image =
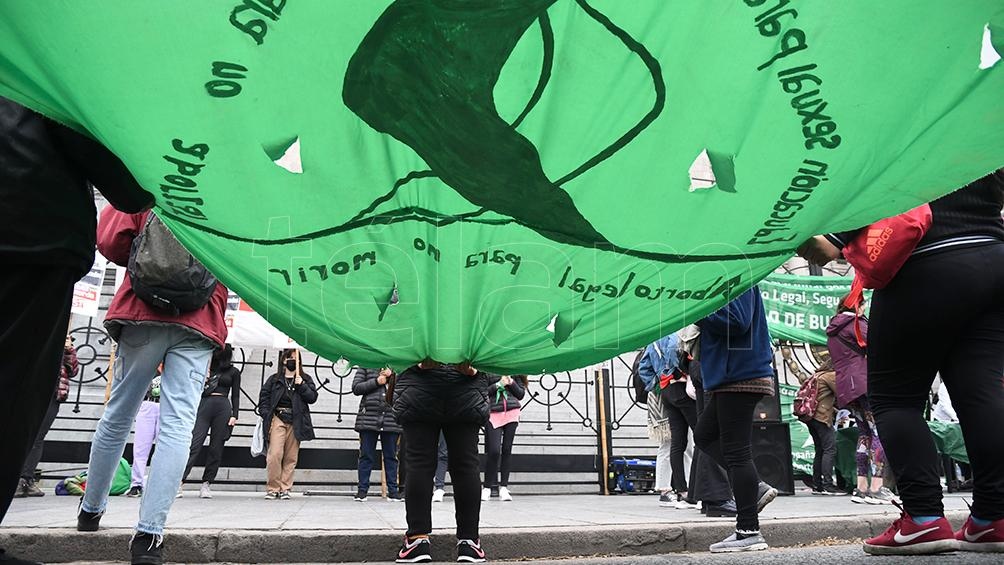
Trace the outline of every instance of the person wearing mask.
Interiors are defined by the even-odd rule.
[[[868,398],[903,504],[903,513],[885,532],[863,543],[866,553],[906,555],[953,551],[1004,552],[1004,434],[1004,322],[1004,222],[1000,216],[1004,203],[1004,169],[998,170],[930,203],[933,222],[910,256],[888,284],[872,294],[868,339]],[[970,515],[957,533],[944,516],[939,456],[923,415],[932,383],[939,371],[956,409],[973,472],[974,490]],[[800,248],[801,254],[819,265],[837,257],[858,232],[813,237]]]
[[[729,552],[762,550],[768,547],[759,530],[758,513],[777,496],[777,490],[761,480],[753,463],[751,441],[753,416],[756,405],[764,396],[773,395],[775,375],[771,364],[773,356],[764,307],[758,287],[754,286],[697,323],[701,331],[701,363],[704,389],[712,395],[699,419],[695,434],[696,445],[728,472],[737,508],[736,530],[724,540],[710,546],[711,552]]]
[[[859,330],[866,341],[868,334],[868,320],[861,309],[844,305],[845,296],[837,307],[836,312],[826,329],[827,345],[836,375],[836,403],[838,408],[846,408],[854,418],[859,433],[855,455],[856,467],[856,486],[851,496],[851,501],[860,504],[892,504],[896,499],[892,492],[883,485],[885,465],[882,444],[876,429],[874,416],[868,399],[867,358],[866,350],[858,343],[856,334]]]
[[[157,368],[156,375],[147,390],[135,419],[133,445],[133,459],[131,471],[131,489],[126,493],[126,497],[141,497],[146,483],[147,475],[147,467],[153,447],[159,437],[162,364]]]
[[[139,212],[153,206],[153,196],[142,188],[119,159],[91,137],[69,129],[9,99],[0,97],[0,218],[0,258],[5,266],[5,275],[0,281],[0,368],[0,389],[11,393],[0,395],[0,427],[6,440],[0,443],[0,520],[1,524],[19,485],[24,462],[37,437],[58,381],[64,339],[69,323],[73,284],[89,271],[94,261],[96,213],[93,190],[96,185],[112,206],[127,212]],[[0,549],[0,562],[30,564],[35,562],[18,558]]]
[[[207,499],[212,498],[211,485],[216,478],[222,460],[223,450],[226,442],[231,436],[239,416],[241,388],[241,373],[232,363],[233,348],[228,344],[214,354],[210,366],[210,373],[205,385],[196,420],[188,461],[183,478],[187,478],[208,434],[210,439],[200,490],[200,498]]]
[[[22,481],[18,491],[14,497],[41,497],[45,494],[37,485],[35,481],[35,470],[41,460],[45,437],[58,415],[60,405],[66,400],[69,394],[70,380],[79,374],[79,364],[71,337],[67,335],[64,346],[63,358],[57,388],[54,394],[31,451],[26,459],[21,473]]]
[[[109,334],[117,343],[113,382],[109,401],[93,437],[88,468],[88,488],[79,507],[77,529],[81,531],[96,531],[107,504],[109,489],[123,451],[132,424],[153,380],[157,366],[163,362],[160,389],[161,395],[158,442],[140,504],[139,519],[131,543],[132,563],[161,563],[163,559],[163,533],[167,517],[181,483],[204,381],[213,351],[224,346],[228,330],[224,318],[228,291],[222,283],[216,283],[207,302],[194,310],[176,313],[147,303],[133,289],[131,278],[126,276],[110,305],[104,323]],[[97,248],[107,259],[123,267],[128,265],[134,240],[144,231],[151,213],[126,214],[106,206],[99,218]]]
[[[438,455],[437,444],[441,432],[445,438],[449,452],[449,467],[456,511],[458,561],[485,562],[485,552],[480,543],[479,524],[481,502],[478,451],[479,430],[489,421],[490,405],[485,393],[488,377],[467,364],[447,365],[427,360],[405,370],[397,378],[393,399],[394,413],[403,431],[408,472],[405,479],[407,532],[395,560],[400,563],[431,562],[432,500],[433,481]]]
[[[448,450],[444,435],[440,433],[437,462],[434,478],[433,502],[443,502],[445,495],[445,480],[448,464]]]
[[[280,370],[267,379],[262,386],[259,397],[258,413],[263,419],[266,443],[267,486],[265,498],[269,500],[289,500],[301,442],[313,440],[315,436],[309,406],[317,401],[318,395],[314,380],[302,371],[299,349],[284,349],[280,355],[279,362]]]
[[[483,501],[488,501],[493,495],[503,501],[513,501],[508,486],[511,465],[512,449],[521,411],[520,401],[525,397],[528,379],[525,375],[507,376],[492,375],[488,380],[488,389],[489,399],[492,403],[489,421],[485,428],[485,444],[486,466],[484,485],[481,495]]]
[[[360,436],[360,451],[358,467],[358,486],[355,500],[361,502],[367,499],[372,471],[377,464],[376,445],[380,440],[389,501],[399,502],[403,500],[398,487],[398,469],[397,446],[401,430],[394,417],[392,408],[387,399],[388,384],[393,382],[395,375],[390,368],[374,369],[361,367],[356,370],[352,385],[352,393],[361,397],[355,428]]]
[[[806,424],[814,445],[815,451],[813,466],[813,482],[812,495],[845,496],[846,492],[836,487],[833,480],[834,464],[836,453],[834,422],[835,414],[836,375],[833,369],[832,361],[828,356],[815,372],[816,384],[816,409],[814,415]]]

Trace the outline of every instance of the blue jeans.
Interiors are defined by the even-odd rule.
[[[376,445],[378,437],[381,441],[388,494],[395,495],[399,494],[398,481],[398,470],[397,447],[398,433],[384,432],[362,431],[360,435],[360,452],[358,468],[359,478],[358,490],[365,493],[369,490],[371,473],[378,460],[376,452]]]
[[[86,492],[82,502],[82,509],[88,512],[99,512],[105,509],[112,481],[135,418],[159,364],[163,360],[164,368],[161,383],[160,434],[141,502],[137,531],[162,536],[167,516],[179,487],[188,457],[195,420],[214,345],[207,340],[177,326],[138,325],[123,327],[118,344],[110,399],[95,432],[91,448]]]

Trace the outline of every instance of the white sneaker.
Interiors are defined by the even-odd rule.
[[[700,509],[701,507],[700,501],[692,504],[681,498],[681,499],[676,502],[673,507],[676,509],[686,510],[684,509]]]
[[[483,488],[482,491],[481,496],[481,500],[486,502],[490,500],[491,494],[491,489],[487,488]]]
[[[443,502],[445,495],[445,489],[435,489],[432,498],[432,502]]]
[[[206,482],[203,482],[200,489],[200,498],[205,499],[212,499],[213,495],[210,489],[210,483]]]
[[[512,497],[510,492],[508,488],[503,486],[499,490],[499,497],[501,501],[512,501]]]

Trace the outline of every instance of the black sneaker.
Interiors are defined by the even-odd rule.
[[[132,486],[125,496],[132,498],[137,498],[142,496],[143,490],[142,486],[136,485],[137,486]]]
[[[825,484],[820,490],[820,494],[827,496],[849,496],[849,493],[831,484]]]
[[[392,492],[387,495],[387,500],[393,502],[404,502],[404,497],[398,492]]]
[[[289,491],[280,491],[282,492],[278,493],[277,498],[281,500],[291,500],[291,496]]]
[[[24,559],[21,559],[9,554],[2,548],[0,548],[0,562],[4,565],[42,565],[41,563]]]
[[[34,479],[24,479],[23,484],[24,492],[27,497],[42,497],[46,495],[37,485]]]
[[[431,550],[431,544],[429,538],[420,538],[409,542],[406,536],[396,559],[396,563],[411,563],[428,562],[432,561]]]
[[[457,562],[481,563],[486,561],[485,552],[480,545],[480,540],[475,541],[463,539],[458,541],[457,548]]]
[[[707,510],[705,513],[709,518],[724,517],[737,517],[737,508],[734,500],[729,500],[721,503],[711,504],[707,504]]]
[[[358,502],[365,502],[367,498],[367,492],[360,490],[359,490],[354,497],[354,500]]]
[[[132,557],[131,561],[132,565],[160,565],[164,562],[162,553],[163,547],[163,536],[139,532],[135,532],[130,544],[130,549]]]
[[[677,495],[674,493],[662,493],[659,498],[659,505],[663,507],[674,507],[677,501]]]
[[[77,531],[88,532],[98,531],[100,522],[104,512],[93,513],[82,510],[82,498],[79,506],[78,504],[77,525]]]

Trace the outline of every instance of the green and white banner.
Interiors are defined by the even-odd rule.
[[[852,278],[848,277],[803,276],[795,275],[772,274],[758,284],[763,298],[770,331],[772,338],[821,345],[827,344],[825,330],[838,305],[844,296],[849,292]],[[866,290],[865,298],[867,303],[872,293]]]

